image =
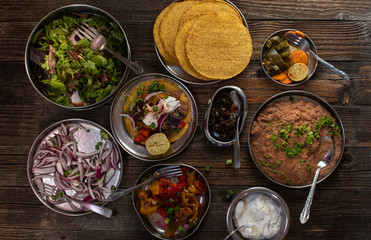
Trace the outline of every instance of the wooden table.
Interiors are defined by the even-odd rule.
[[[190,239],[222,239],[227,233],[225,216],[230,202],[224,196],[230,188],[237,193],[250,187],[261,186],[274,190],[286,200],[291,213],[290,229],[286,239],[370,239],[370,214],[371,130],[371,1],[365,0],[323,1],[319,0],[303,1],[292,0],[280,1],[235,0],[234,4],[239,8],[247,19],[254,46],[252,59],[247,69],[234,79],[208,86],[187,85],[193,94],[198,105],[199,121],[197,131],[190,145],[180,154],[165,162],[191,164],[202,172],[208,163],[212,169],[206,176],[212,191],[211,206],[199,229]],[[54,0],[26,1],[3,0],[0,4],[0,129],[0,239],[154,239],[144,228],[134,210],[130,195],[106,206],[117,211],[117,215],[109,219],[93,214],[77,217],[64,216],[48,209],[36,198],[28,183],[26,166],[28,153],[33,142],[40,132],[53,123],[68,118],[81,118],[91,120],[110,130],[109,114],[112,101],[96,109],[82,112],[66,110],[47,102],[34,90],[27,77],[24,65],[24,48],[29,35],[39,20],[52,10],[67,4],[84,3],[99,7],[113,15],[124,28],[128,36],[133,58],[143,65],[146,73],[155,72],[168,74],[156,56],[152,34],[152,28],[156,17],[171,1],[134,0],[118,1],[76,0],[58,1]],[[297,89],[309,91],[318,95],[330,103],[338,113],[343,122],[346,136],[346,145],[343,157],[338,167],[331,176],[317,186],[310,219],[305,225],[300,224],[299,217],[309,189],[292,189],[272,183],[255,166],[250,157],[247,144],[248,126],[255,111],[267,99],[275,94],[290,89]],[[315,43],[321,57],[348,73],[351,79],[349,84],[320,64],[311,80],[298,87],[291,88],[275,84],[265,76],[259,61],[261,48],[265,38],[275,31],[283,28],[294,28],[304,31]],[[248,118],[241,139],[242,169],[225,168],[225,160],[232,158],[232,148],[219,148],[209,143],[203,133],[202,125],[206,104],[211,94],[218,88],[225,85],[236,85],[243,89],[247,96],[249,104]],[[130,187],[142,171],[153,164],[133,158],[122,150],[124,165],[121,187]]]

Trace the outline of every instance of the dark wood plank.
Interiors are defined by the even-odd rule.
[[[253,41],[253,53],[252,60],[259,60],[262,45],[268,36],[278,30],[292,28],[300,30],[306,33],[313,41],[316,44],[319,55],[325,59],[331,61],[368,61],[371,57],[371,47],[369,30],[370,26],[370,21],[322,21],[304,20],[294,21],[286,20],[280,21],[254,20],[248,21],[249,28]],[[24,61],[24,53],[28,37],[38,22],[18,22],[14,23],[6,22],[0,22],[0,54],[2,57],[0,61]],[[157,60],[152,34],[154,19],[145,21],[127,20],[118,21],[123,27],[128,37],[133,59],[143,62]]]
[[[371,20],[370,11],[371,7],[369,2],[360,0],[353,1],[349,0],[339,2],[335,0],[325,1],[299,1],[289,0],[284,2],[266,1],[250,1],[237,0],[232,1],[241,11],[247,19],[271,19],[275,20],[290,19],[345,20]],[[71,4],[89,4],[103,9],[115,17],[129,20],[134,18],[140,20],[153,18],[165,7],[174,1],[170,0],[164,1],[153,1],[149,0],[115,1],[104,2],[95,0],[85,1],[80,0],[74,1],[69,0],[65,1],[41,1],[39,0],[30,2],[26,1],[18,1],[7,0],[1,2],[0,8],[9,11],[9,13],[0,15],[0,21],[19,21],[23,22],[30,21],[37,21],[51,11],[63,6]],[[142,6],[152,6],[145,8]]]

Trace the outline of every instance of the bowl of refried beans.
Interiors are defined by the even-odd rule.
[[[294,188],[301,188],[310,186],[317,168],[317,164],[328,151],[329,145],[327,141],[322,141],[323,136],[331,137],[334,148],[333,159],[329,166],[322,169],[317,183],[328,177],[335,169],[338,165],[344,152],[345,138],[342,122],[333,107],[323,99],[312,93],[299,90],[292,90],[277,94],[267,100],[256,112],[250,125],[248,137],[248,142],[250,154],[257,168],[268,178],[274,182],[281,185]]]

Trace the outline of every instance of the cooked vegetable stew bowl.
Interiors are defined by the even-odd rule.
[[[25,67],[29,80],[37,92],[48,101],[58,106],[73,110],[86,110],[100,106],[109,100],[123,84],[128,77],[129,69],[118,60],[105,51],[93,51],[87,38],[78,38],[75,31],[78,26],[85,23],[95,28],[106,37],[108,46],[116,52],[129,59],[131,55],[129,44],[125,32],[118,22],[108,13],[94,6],[78,4],[79,5],[69,5],[56,9],[44,17],[36,26],[30,35],[26,45],[25,54]]]
[[[142,189],[135,190],[132,195],[133,206],[144,226],[152,235],[160,239],[174,239],[178,240],[187,238],[197,230],[207,213],[211,202],[211,192],[210,187],[206,179],[200,171],[190,165],[182,164],[159,164],[148,168],[140,175],[136,182],[138,184],[152,177],[156,170],[169,166],[181,166],[184,175],[174,179],[162,179],[154,181]],[[182,217],[188,215],[184,220]],[[180,221],[176,221],[179,217]]]
[[[317,54],[317,50],[313,42],[306,34],[294,29],[284,29],[275,32],[268,37],[264,43],[261,50],[261,63],[264,73],[273,81],[281,85],[290,87],[302,84],[311,78],[317,67],[318,60],[311,55],[299,49],[295,46],[288,43],[284,36],[285,32],[289,32],[305,38],[308,42],[312,51]]]

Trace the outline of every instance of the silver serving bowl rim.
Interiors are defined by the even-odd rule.
[[[280,239],[280,240],[284,239],[288,232],[290,224],[290,212],[288,207],[286,203],[282,197],[276,192],[270,189],[263,187],[252,187],[242,191],[232,200],[227,211],[226,220],[228,231],[231,232],[236,228],[233,221],[234,209],[237,204],[240,200],[244,198],[248,195],[258,193],[263,194],[269,197],[274,200],[281,209],[282,217],[282,221],[283,219],[285,224],[281,225],[281,230],[270,240],[276,240]],[[241,240],[245,239],[237,232],[231,237],[236,240]]]
[[[233,139],[227,142],[220,141],[216,139],[210,134],[209,127],[209,121],[211,109],[216,96],[221,92],[225,91],[229,91],[236,90],[240,97],[242,101],[243,110],[243,114],[241,116],[239,131],[239,134],[241,134],[247,117],[248,111],[248,103],[247,98],[245,94],[242,89],[236,86],[229,85],[231,86],[224,86],[216,90],[209,100],[207,106],[205,113],[204,120],[204,132],[208,140],[215,145],[219,146],[220,147],[226,147],[230,146],[234,144],[235,139]]]
[[[207,196],[205,197],[209,198],[206,201],[207,205],[202,217],[197,221],[199,221],[198,223],[190,233],[184,236],[177,238],[170,238],[173,239],[180,240],[185,239],[189,237],[193,234],[194,234],[201,224],[207,213],[211,203],[211,190],[206,178],[205,177],[199,170],[192,166],[185,164],[169,164],[163,163],[165,164],[160,164],[154,165],[150,167],[143,171],[141,175],[137,179],[135,184],[139,184],[141,179],[147,174],[156,170],[162,167],[171,166],[176,166],[187,167],[193,170],[202,177],[207,187]],[[132,195],[132,200],[133,206],[137,214],[146,230],[154,236],[160,239],[164,240],[168,240],[168,238],[163,237],[158,234],[159,233],[145,223],[146,222],[145,217],[141,215],[136,206],[135,196],[135,192],[133,192]]]
[[[314,56],[309,56],[314,63],[313,70],[309,72],[307,78],[302,81],[300,81],[295,83],[285,84],[273,79],[266,71],[263,65],[263,57],[265,50],[265,45],[268,40],[272,37],[276,35],[279,35],[288,31],[299,31],[295,29],[282,29],[273,33],[268,37],[267,37],[262,46],[261,51],[260,60],[261,66],[265,74],[268,78],[274,82],[283,86],[292,87],[300,85],[308,81],[316,71],[318,63],[318,60],[313,57]],[[306,38],[305,38],[308,42],[312,51],[316,54],[317,54],[317,49],[313,41],[304,33],[304,34]]]
[[[276,181],[268,176],[261,170],[259,165],[255,159],[252,153],[251,148],[251,141],[250,136],[252,127],[254,121],[263,109],[269,104],[283,97],[289,96],[293,96],[297,95],[306,97],[311,99],[321,105],[327,110],[328,110],[335,119],[338,124],[341,131],[342,141],[342,146],[340,155],[338,160],[336,164],[330,172],[324,177],[318,180],[317,183],[321,182],[331,175],[335,170],[339,164],[342,158],[344,152],[345,146],[345,134],[342,122],[339,116],[333,107],[326,101],[320,97],[313,93],[307,91],[299,90],[289,90],[277,94],[271,97],[262,104],[255,113],[252,119],[249,127],[248,136],[248,146],[250,155],[254,163],[261,173],[273,182],[282,186],[293,188],[303,188],[310,187],[312,184],[302,185],[287,185]]]
[[[112,103],[110,113],[110,123],[113,134],[119,145],[127,152],[134,157],[141,160],[152,162],[156,162],[166,160],[180,153],[186,148],[193,138],[197,129],[198,119],[198,111],[196,102],[190,90],[181,82],[175,78],[161,73],[149,73],[135,77],[119,90]],[[177,149],[172,152],[168,152],[164,155],[152,156],[147,152],[145,153],[141,152],[142,148],[146,151],[144,146],[139,146],[133,142],[131,134],[127,131],[122,122],[122,117],[117,117],[117,113],[122,113],[122,109],[118,107],[123,107],[123,103],[120,103],[122,96],[132,92],[129,90],[134,90],[139,81],[155,80],[153,79],[163,79],[171,82],[177,85],[186,95],[190,102],[193,120],[191,122],[187,130],[181,138],[171,144],[170,150],[172,150],[173,146]]]
[[[131,58],[131,52],[129,43],[125,32],[120,23],[111,15],[107,12],[97,7],[85,4],[74,4],[70,5],[67,5],[54,10],[42,18],[36,25],[29,36],[26,45],[24,59],[26,72],[29,80],[36,91],[45,99],[49,102],[57,106],[67,109],[80,111],[85,110],[89,110],[100,106],[104,104],[110,100],[117,92],[120,88],[125,82],[129,74],[129,69],[127,66],[121,78],[120,82],[111,93],[102,100],[96,103],[84,106],[76,107],[59,104],[53,101],[46,96],[32,79],[32,71],[30,68],[30,58],[29,54],[31,45],[31,41],[33,37],[38,30],[44,26],[44,24],[61,16],[65,13],[73,11],[81,12],[88,11],[92,11],[107,18],[109,20],[114,22],[120,29],[124,35],[127,48],[127,54],[126,58],[130,60]]]
[[[100,125],[96,123],[89,120],[78,118],[67,119],[61,120],[50,125],[41,132],[34,141],[31,147],[28,155],[27,166],[27,177],[32,190],[37,197],[45,206],[54,211],[60,214],[68,216],[82,216],[93,212],[89,210],[81,212],[74,212],[64,211],[63,209],[55,207],[54,205],[46,201],[40,194],[36,186],[32,182],[33,175],[31,171],[32,167],[32,160],[35,152],[39,146],[42,142],[42,140],[60,125],[63,123],[73,122],[82,124],[86,124],[98,128],[108,134],[108,136],[112,139],[112,143],[116,150],[120,159],[120,165],[121,171],[120,169],[119,177],[117,180],[117,184],[114,193],[118,189],[118,185],[120,184],[122,176],[123,170],[123,160],[122,155],[120,149],[111,133],[106,129]],[[103,202],[102,206],[106,205],[107,202]]]

